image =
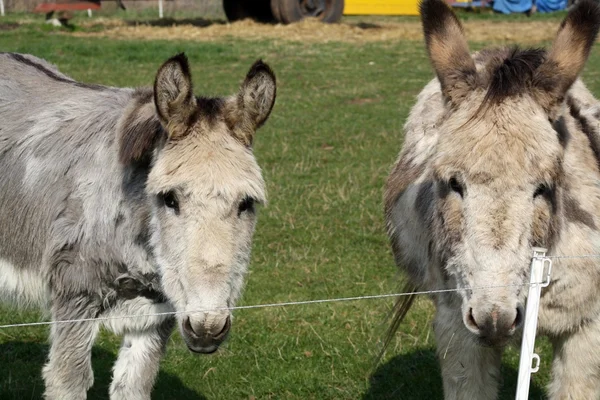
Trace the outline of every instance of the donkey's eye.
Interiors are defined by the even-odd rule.
[[[240,203],[238,207],[238,216],[239,216],[244,212],[248,211],[249,212],[254,212],[254,204],[255,200],[253,198],[246,196]]]
[[[176,212],[179,212],[179,203],[176,195],[174,191],[169,191],[165,193],[161,193],[159,196],[161,199],[165,207],[172,209]]]
[[[462,197],[463,195],[463,187],[460,183],[457,178],[453,177],[451,177],[448,182],[448,184],[451,190],[457,193]]]
[[[549,189],[547,185],[545,184],[542,184],[538,185],[533,195],[533,198],[537,198],[537,197],[545,195],[548,193],[549,193]]]

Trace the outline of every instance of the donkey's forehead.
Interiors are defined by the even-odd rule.
[[[156,158],[148,180],[148,190],[156,193],[176,187],[182,187],[189,191],[201,193],[207,196],[217,194],[235,199],[240,196],[251,196],[260,201],[265,201],[265,192],[264,183],[260,169],[251,150],[227,133],[216,130],[207,132],[193,133],[183,138],[168,142],[165,147]]]
[[[440,125],[441,130],[438,155],[434,165],[440,174],[449,174],[454,169],[473,177],[484,177],[488,180],[496,177],[506,179],[519,176],[524,179],[530,176],[534,179],[552,179],[561,159],[563,150],[560,144],[558,134],[553,128],[546,115],[534,101],[526,96],[521,96],[517,98],[507,99],[500,104],[490,107],[483,116],[470,120],[477,107],[477,101],[472,109],[459,110]]]

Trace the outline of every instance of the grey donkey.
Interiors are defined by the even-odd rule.
[[[411,290],[455,289],[459,291],[432,295],[436,310],[434,325],[446,399],[497,399],[501,357],[506,344],[518,342],[522,325],[533,246],[547,247],[550,255],[600,254],[600,104],[578,78],[585,64],[600,27],[600,10],[597,2],[586,0],[577,3],[564,18],[551,49],[490,48],[471,55],[459,20],[442,0],[424,0],[420,6],[427,50],[437,77],[421,91],[406,123],[403,147],[387,181],[384,198],[387,227],[396,263],[408,274]],[[552,284],[542,292],[538,333],[548,335],[554,347],[552,380],[548,388],[550,399],[600,399],[600,270],[598,258],[554,259]],[[398,302],[392,332],[412,304],[414,295]],[[505,286],[486,290],[471,290],[488,286]]]
[[[90,351],[101,325],[124,337],[114,369],[110,399],[149,400],[164,348],[176,323],[189,349],[197,353],[214,353],[227,336],[231,326],[230,310],[240,296],[249,262],[252,237],[256,220],[255,206],[265,201],[265,185],[252,148],[255,131],[267,120],[276,99],[276,81],[272,70],[260,60],[252,66],[237,94],[223,98],[195,97],[187,58],[182,53],[168,60],[158,69],[153,88],[125,89],[79,83],[61,73],[51,64],[30,55],[0,53],[0,171],[0,299],[21,306],[35,306],[50,310],[53,320],[111,317],[103,321],[52,324],[49,358],[43,369],[46,400],[84,400],[93,382]],[[175,311],[178,315],[150,315]],[[139,315],[135,318],[118,318],[127,315]]]

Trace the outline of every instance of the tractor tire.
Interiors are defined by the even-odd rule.
[[[273,22],[274,18],[270,5],[270,0],[223,0],[223,7],[228,21],[232,22],[249,18],[261,22]]]
[[[330,23],[338,22],[342,17],[344,6],[344,0],[279,0],[278,9],[280,21],[287,24],[296,22],[308,17],[312,17],[317,18],[323,22]],[[273,4],[276,0],[271,0],[271,9],[274,10]]]
[[[272,14],[276,22],[283,22],[283,21],[281,16],[280,7],[281,0],[270,0],[270,3]]]

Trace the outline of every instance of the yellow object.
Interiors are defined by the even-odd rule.
[[[345,0],[344,14],[347,15],[418,15],[418,4],[419,0]]]

